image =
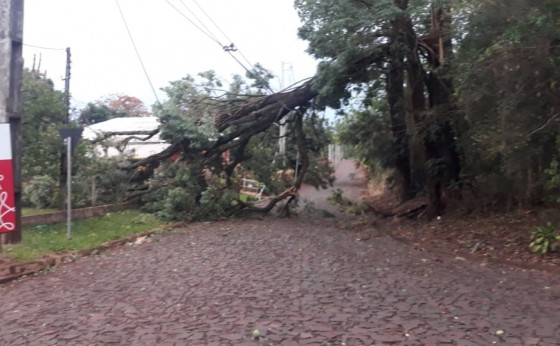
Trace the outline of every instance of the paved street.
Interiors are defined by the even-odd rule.
[[[560,277],[414,250],[385,236],[377,229],[359,229],[345,219],[303,215],[290,219],[251,220],[193,224],[175,232],[159,236],[149,243],[124,247],[62,266],[55,271],[0,286],[0,345],[378,345],[560,345]],[[260,337],[251,336],[256,328]]]

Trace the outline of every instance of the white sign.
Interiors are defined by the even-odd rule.
[[[10,125],[5,123],[0,123],[0,160],[12,160],[11,140],[10,129]]]

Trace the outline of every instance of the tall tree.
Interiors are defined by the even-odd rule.
[[[23,107],[23,144],[22,173],[24,181],[30,179],[35,176],[46,175],[56,180],[58,179],[58,164],[62,148],[62,143],[57,130],[65,123],[66,115],[63,93],[54,89],[52,81],[44,77],[41,73],[25,69],[23,75],[22,95]]]
[[[530,1],[525,0],[517,0],[508,2],[474,1],[469,3],[463,35],[457,55],[457,65],[455,71],[459,100],[465,116],[464,130],[469,141],[464,141],[466,171],[471,177],[480,197],[490,202],[506,202],[510,205],[534,203],[543,200],[547,169],[558,154],[557,146],[560,112],[559,86],[560,74],[557,67],[560,62],[560,25],[558,21],[560,2],[556,0]]]
[[[90,102],[81,110],[78,119],[78,123],[82,125],[90,125],[109,120],[118,117],[122,117],[126,116],[126,113],[109,107],[108,105],[99,103],[92,103]]]
[[[299,33],[301,37],[309,42],[309,52],[321,60],[315,84],[319,91],[319,96],[334,103],[363,95],[365,107],[369,106],[369,97],[384,84],[386,94],[394,146],[394,161],[400,182],[402,201],[415,195],[415,181],[424,187],[430,198],[429,215],[433,217],[440,214],[444,207],[442,199],[442,185],[449,179],[458,179],[460,162],[455,142],[457,136],[449,110],[453,109],[450,96],[453,92],[450,76],[445,74],[444,70],[452,52],[449,7],[445,1],[430,3],[411,3],[407,0],[382,1],[296,0],[295,4],[303,21]]]
[[[141,100],[136,97],[125,95],[119,94],[117,95],[113,95],[107,98],[103,103],[113,110],[120,113],[125,114],[124,116],[133,117],[143,117],[150,116],[151,112],[146,108],[145,104]]]

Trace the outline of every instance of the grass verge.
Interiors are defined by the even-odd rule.
[[[109,213],[102,217],[74,221],[72,229],[72,240],[67,240],[66,235],[66,224],[42,225],[23,228],[23,241],[16,245],[5,245],[2,250],[2,255],[17,261],[31,261],[49,253],[68,251],[75,251],[95,248],[108,241],[123,238],[134,234],[151,230],[163,224],[151,214],[145,214],[135,210],[128,210],[120,212]]]

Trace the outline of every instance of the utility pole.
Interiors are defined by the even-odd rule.
[[[287,125],[285,119],[284,122],[279,125],[279,153],[282,158],[282,167],[285,168],[286,166],[286,149],[287,141],[286,137],[287,131]],[[282,73],[280,83],[280,89],[283,90],[286,86],[286,72],[288,72],[288,85],[293,84],[293,64],[282,61]]]
[[[71,51],[70,47],[66,47],[66,64],[65,85],[65,105],[67,113],[66,118],[66,123],[69,123],[70,117],[70,89],[71,67]]]
[[[65,82],[64,96],[64,100],[66,111],[66,115],[64,120],[64,124],[67,125],[70,123],[70,89],[71,67],[71,51],[70,47],[66,47],[66,71],[64,80]],[[60,175],[59,184],[61,196],[64,196],[67,192],[67,188],[66,184],[69,177],[66,177],[68,170],[66,166],[68,161],[67,158],[67,152],[61,149],[60,162]],[[64,206],[65,202],[63,200],[60,205]]]
[[[21,129],[21,90],[23,67],[22,49],[23,37],[23,0],[0,0],[0,123],[9,124],[11,143],[11,155],[13,171],[13,187],[15,214],[15,226],[14,231],[0,234],[0,244],[16,243],[21,241],[21,157],[22,150]]]

